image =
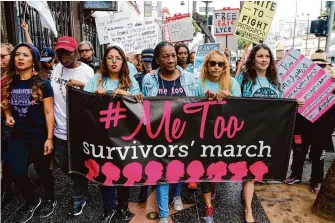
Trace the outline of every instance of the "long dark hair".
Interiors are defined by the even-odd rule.
[[[107,48],[104,54],[102,64],[101,71],[102,79],[98,81],[99,86],[102,82],[102,85],[109,77],[109,73],[107,63],[107,56],[110,50],[111,51],[113,49],[117,50],[121,56],[123,60],[121,69],[118,75],[120,83],[118,88],[125,90],[127,90],[130,88],[131,82],[129,75],[130,73],[128,67],[127,60],[124,51],[119,47],[115,45]]]
[[[34,53],[30,46],[25,44],[18,44],[13,50],[10,55],[10,58],[8,72],[8,79],[4,86],[2,90],[2,94],[3,98],[1,103],[4,109],[4,110],[8,110],[10,108],[9,101],[10,96],[13,86],[20,80],[20,76],[15,66],[15,61],[16,51],[21,47],[26,47],[30,50],[32,57],[33,61],[33,65],[32,69],[33,69],[37,72],[41,71],[40,70],[40,61],[36,58]],[[33,102],[37,105],[38,101],[43,101],[43,93],[42,91],[43,87],[43,83],[40,78],[39,75],[33,75],[33,81],[31,85]]]
[[[186,48],[187,52],[187,56],[188,56],[186,63],[187,64],[191,63],[190,62],[190,52],[188,48],[185,44],[181,43],[180,44],[176,44],[175,47],[174,45],[176,53],[178,54],[178,50],[183,47]]]
[[[170,46],[174,47],[173,46],[170,42],[165,41],[161,41],[163,42],[158,43],[155,48],[154,51],[154,58],[152,62],[152,69],[155,70],[159,68],[159,64],[157,63],[157,59],[158,60],[161,48],[165,47],[166,46]]]
[[[253,86],[254,85],[256,84],[256,80],[257,74],[255,66],[255,60],[256,54],[260,49],[264,49],[268,51],[270,56],[270,61],[269,66],[266,71],[266,77],[272,85],[276,86],[280,91],[281,87],[279,80],[278,82],[278,74],[275,61],[270,49],[267,45],[263,44],[258,44],[252,49],[246,62],[245,68],[242,71],[243,79],[241,89],[242,87],[242,92],[246,82],[251,82]]]

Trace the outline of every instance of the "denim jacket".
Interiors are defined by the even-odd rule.
[[[180,72],[180,79],[181,85],[184,89],[186,94],[186,96],[198,96],[197,88],[198,86],[197,82],[193,76],[194,75],[182,69],[182,68],[178,66],[176,67]],[[142,82],[142,93],[146,96],[157,96],[159,86],[158,79],[158,75],[160,71],[160,67],[152,74],[146,74]]]

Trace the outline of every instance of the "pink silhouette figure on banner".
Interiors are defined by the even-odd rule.
[[[213,181],[222,181],[222,177],[226,175],[227,173],[227,164],[221,161],[218,161],[220,162],[210,164],[207,169],[207,179]]]
[[[268,167],[263,161],[258,161],[256,162],[249,167],[249,169],[254,176],[255,176],[254,181],[262,181],[265,174],[269,172]]]
[[[88,175],[87,173],[86,178],[90,180],[91,181],[96,181],[93,179],[99,176],[100,168],[99,164],[94,160],[92,159],[90,159],[84,162],[84,163],[88,170]]]
[[[200,161],[196,160],[194,160],[188,165],[187,169],[187,173],[190,177],[189,178],[186,182],[200,182],[200,178],[204,175],[205,171],[203,165]]]
[[[240,161],[242,162],[238,162],[229,164],[228,168],[231,173],[235,175],[233,177],[232,175],[231,181],[242,181],[243,177],[247,176],[248,170],[247,166],[247,162],[245,161]]]
[[[145,174],[147,175],[147,179],[145,183],[143,184],[148,185],[155,185],[160,178],[161,180],[163,173],[163,165],[160,163],[156,161],[151,161],[146,165],[145,170]]]
[[[120,177],[121,172],[119,168],[112,163],[110,162],[106,162],[102,167],[101,171],[106,177],[106,181],[105,179],[104,185],[109,186],[114,186],[113,181],[117,181],[121,178]]]
[[[166,181],[169,183],[178,183],[181,177],[182,178],[184,176],[185,172],[184,167],[184,163],[178,160],[173,160],[167,165],[166,172]]]
[[[123,176],[127,178],[128,179],[124,185],[125,186],[132,186],[137,182],[141,181],[142,177],[142,174],[143,168],[141,164],[137,162],[133,162],[128,164],[123,168]]]

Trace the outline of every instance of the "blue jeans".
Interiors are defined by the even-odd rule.
[[[157,201],[159,209],[159,217],[162,218],[167,218],[169,215],[169,184],[160,184],[156,186],[156,193]],[[182,183],[176,183],[178,184],[173,184],[174,193],[173,196],[180,196],[181,191],[182,187]]]
[[[73,182],[71,186],[71,196],[73,200],[74,204],[80,204],[86,202],[86,195],[88,188],[88,181],[84,176],[77,174],[71,174],[70,177],[72,178]],[[60,166],[62,172],[68,175],[69,170],[68,169],[68,159],[69,161],[68,154],[68,148],[67,141],[65,140],[60,139],[54,136],[54,155],[56,163]]]

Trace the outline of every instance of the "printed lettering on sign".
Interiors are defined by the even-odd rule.
[[[213,15],[214,31],[214,36],[234,35],[232,34],[234,34],[238,18],[239,18],[239,9],[233,9],[228,8],[220,10],[215,10]]]
[[[245,1],[236,27],[235,35],[255,43],[263,43],[265,40],[270,29],[271,25],[277,6],[277,2],[265,1]]]
[[[283,98],[293,98],[297,99],[302,98],[305,100],[305,106],[298,109],[298,112],[313,123],[327,111],[330,109],[329,102],[332,92],[335,88],[335,84],[330,75],[317,65],[304,56],[298,51],[292,48],[287,55],[283,58],[278,66],[278,72],[282,82]],[[329,106],[323,106],[327,104]]]

